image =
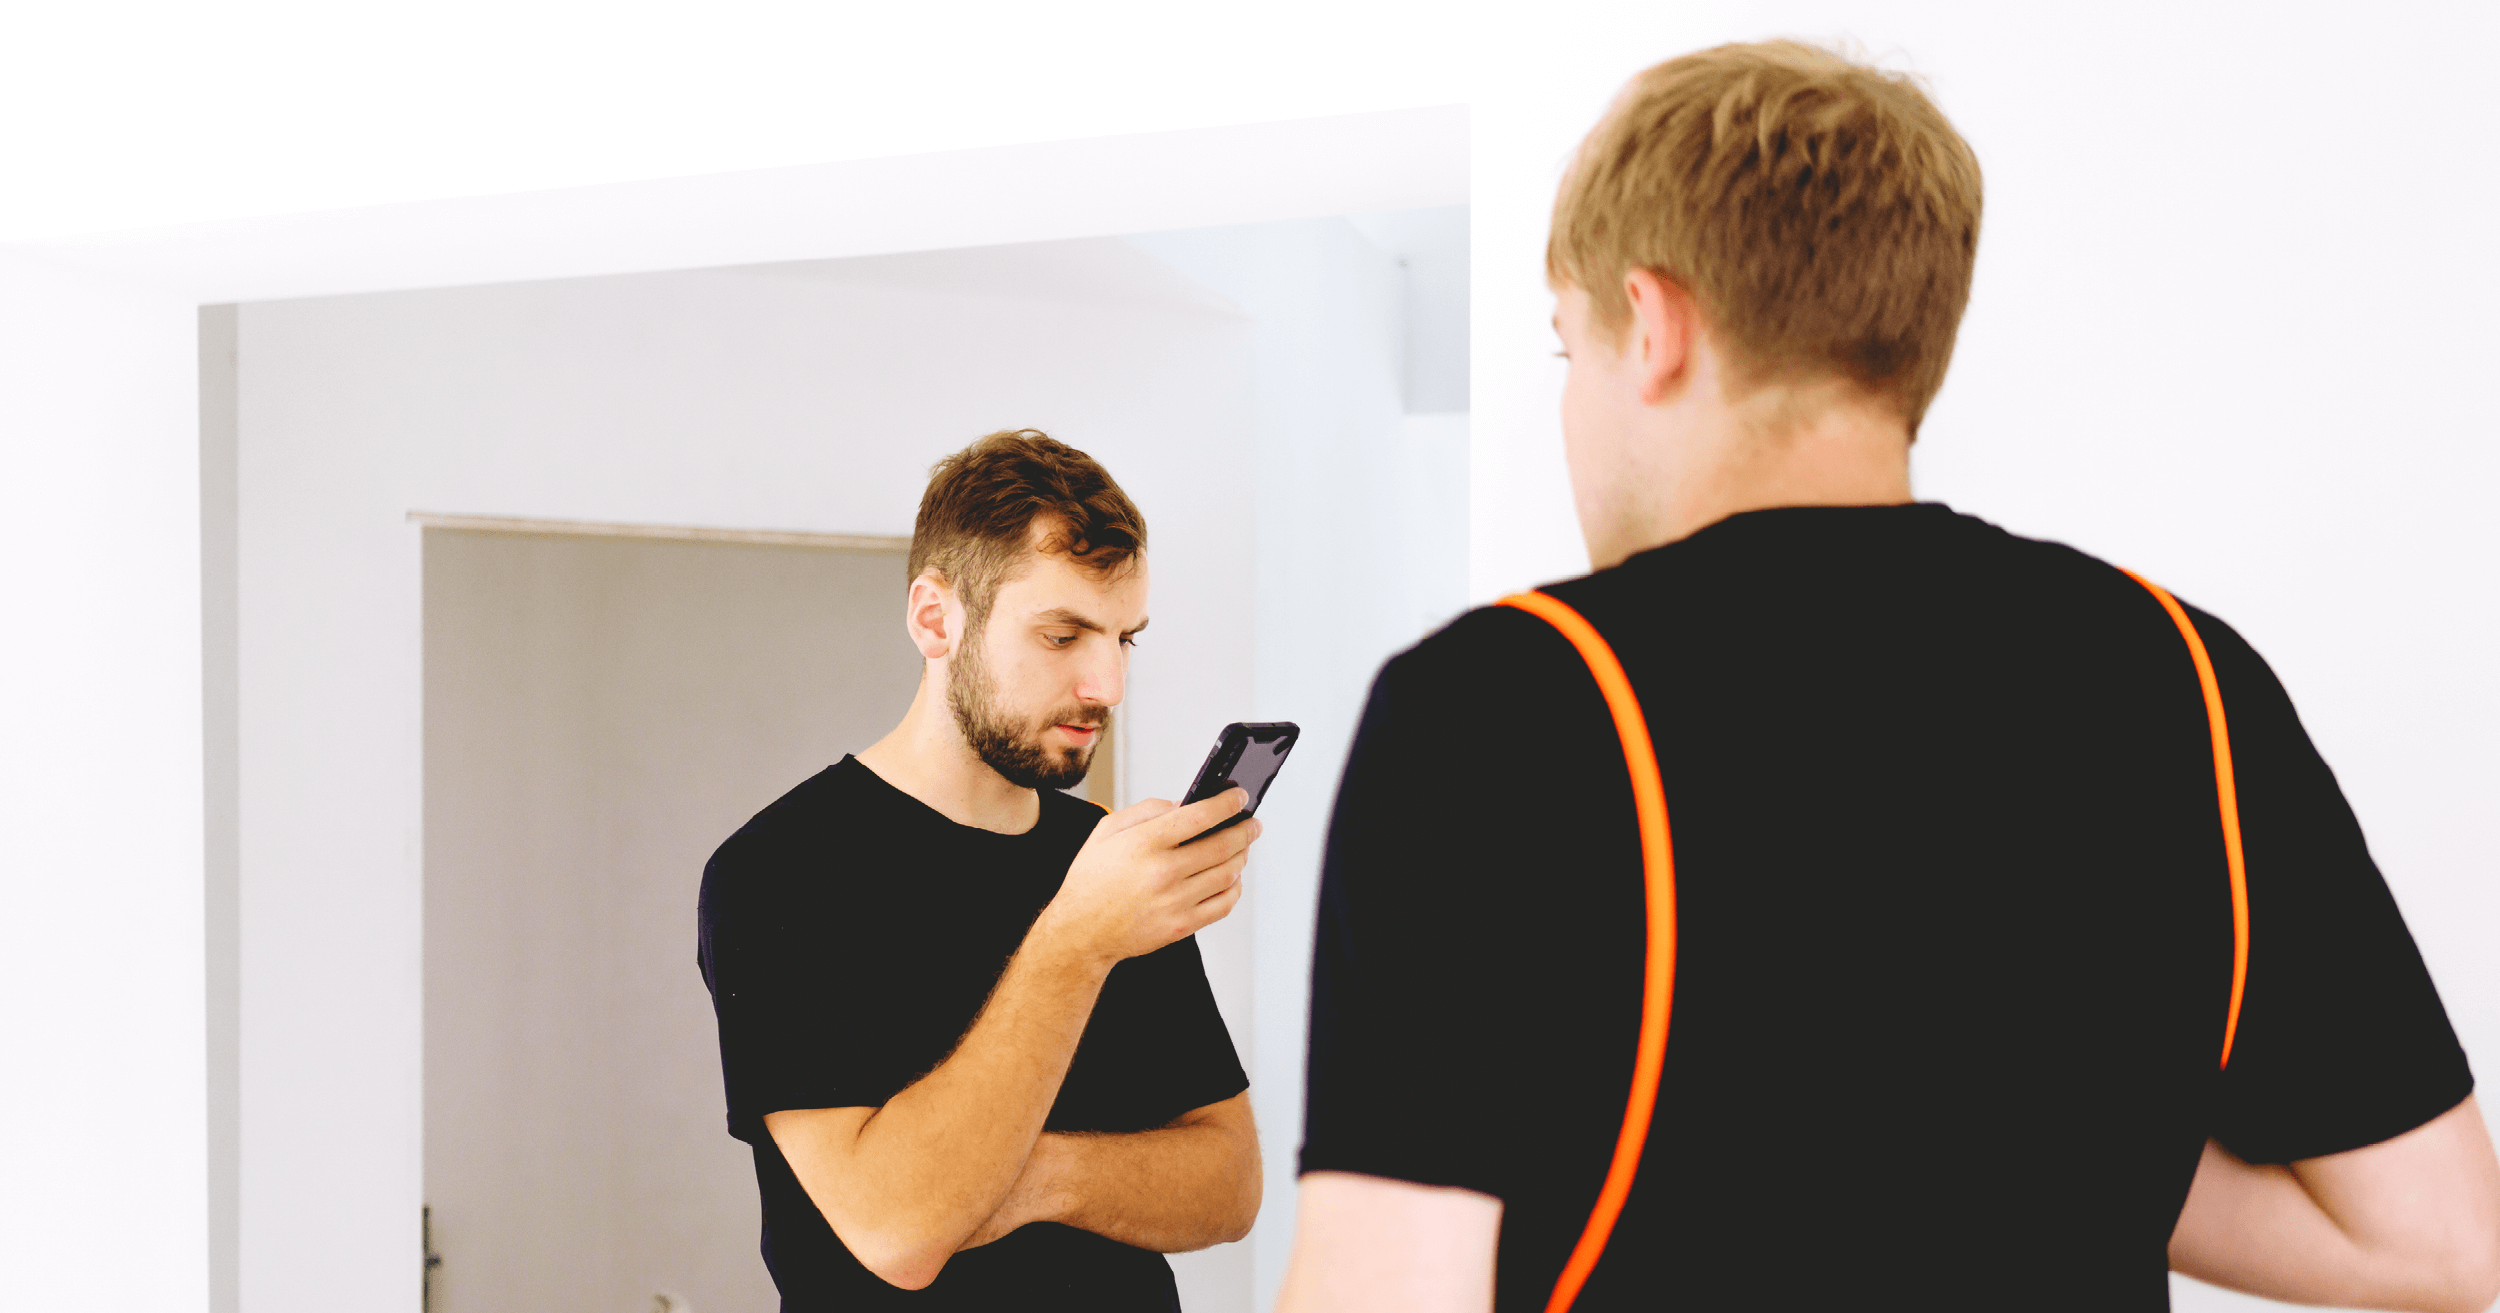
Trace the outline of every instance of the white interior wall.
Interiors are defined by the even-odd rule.
[[[0,877],[12,930],[0,974],[0,1262],[13,1302],[56,1309],[197,1308],[208,1280],[203,868],[202,617],[196,307],[176,295],[60,271],[0,253],[0,446],[9,461],[0,500]]]
[[[907,535],[928,464],[978,434],[1009,424],[1042,426],[1103,458],[1148,512],[1154,535],[1157,625],[1134,665],[1130,777],[1184,784],[1214,726],[1250,715],[1253,687],[1248,323],[1238,311],[1117,241],[1001,251],[248,305],[240,310],[243,983],[242,1287],[246,1309],[402,1308],[412,1299],[419,1179],[418,530],[404,518],[413,509],[611,521]],[[1207,934],[1210,975],[1237,1035],[1249,1035],[1249,951],[1237,927]],[[1192,1261],[1228,1289],[1248,1255],[1236,1246]]]
[[[1257,1029],[1253,1071],[1267,1178],[1262,1214],[1251,1239],[1256,1262],[1256,1309],[1272,1304],[1291,1247],[1300,1128],[1310,944],[1319,863],[1335,784],[1372,676],[1381,661],[1448,614],[1425,619],[1438,602],[1454,606],[1464,587],[1456,507],[1464,503],[1465,415],[1410,425],[1406,412],[1409,284],[1395,255],[1343,218],[1136,237],[1131,241],[1240,304],[1252,318],[1259,519],[1256,576],[1258,719],[1293,720],[1304,728],[1292,761],[1261,807],[1268,826],[1251,874]],[[1412,216],[1427,229],[1465,228],[1463,211]],[[1444,493],[1439,517],[1424,487]],[[1420,299],[1434,301],[1446,284],[1423,288]]]

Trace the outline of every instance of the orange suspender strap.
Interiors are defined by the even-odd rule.
[[[2250,941],[2248,898],[2235,780],[2225,711],[2209,653],[2188,614],[2170,593],[2132,571],[2121,571],[2151,593],[2168,614],[2186,642],[2195,665],[2207,713],[2233,909],[2234,955],[2231,987],[2220,1064],[2226,1070],[2231,1055],[2244,994]]]
[[[1622,742],[1636,808],[1645,880],[1647,929],[1642,1016],[1627,1110],[1597,1203],[1548,1300],[1547,1313],[1568,1310],[1602,1254],[1636,1177],[1653,1113],[1668,1037],[1676,959],[1676,895],[1667,810],[1658,761],[1641,707],[1619,660],[1605,639],[1572,607],[1540,591],[1504,597],[1502,603],[1534,614],[1556,628],[1574,645],[1594,676]]]

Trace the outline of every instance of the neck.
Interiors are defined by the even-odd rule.
[[[1009,834],[1026,832],[1038,821],[1039,799],[1036,791],[1013,784],[982,761],[965,740],[945,697],[946,674],[943,665],[932,661],[926,668],[912,703],[898,727],[858,756],[860,761],[889,784],[959,824]]]
[[[1658,467],[1642,471],[1637,483],[1648,495],[1634,499],[1608,542],[1589,541],[1593,568],[1608,568],[1638,551],[1678,541],[1718,521],[1742,512],[1783,507],[1897,505],[1912,502],[1907,424],[1880,406],[1840,401],[1798,414],[1797,397],[1765,397],[1744,409],[1722,408],[1714,415],[1686,417],[1681,442],[1664,434],[1647,449],[1663,454]]]

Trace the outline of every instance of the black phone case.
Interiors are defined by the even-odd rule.
[[[1252,744],[1271,745],[1278,765],[1255,790],[1244,809],[1210,829],[1192,837],[1190,843],[1251,818],[1299,737],[1299,726],[1292,722],[1235,723],[1225,726],[1185,796],[1182,806],[1201,801],[1235,785],[1230,773]]]

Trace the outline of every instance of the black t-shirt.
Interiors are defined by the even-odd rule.
[[[1663,770],[1679,889],[1679,956],[1661,1092],[1637,1182],[1578,1309],[1838,1307],[2164,1309],[2167,1242],[2207,1136],[2260,1163],[2337,1153],[2402,1134],[2461,1102],[2472,1079],[2428,976],[2344,800],[2267,665],[2225,624],[2194,612],[2226,701],[2243,823],[2252,935],[2244,1008],[2228,1073],[2218,1073],[2234,949],[2207,719],[2189,650],[2152,595],[2104,562],[1930,505],[1751,512],[1549,591],[1582,612],[1617,650],[1644,708]],[[1569,641],[1540,618],[1501,606],[1472,612],[1392,661],[1377,679],[1340,788],[1321,885],[1303,1166],[1475,1189],[1503,1199],[1497,1308],[1541,1309],[1594,1204],[1623,1118],[1641,1008],[1643,870],[1621,746],[1594,680]]]
[[[1163,1256],[1064,1225],[1038,1223],[951,1259],[935,1282],[918,1293],[888,1285],[852,1257],[805,1193],[761,1120],[770,1111],[881,1105],[943,1061],[970,1026],[997,980],[1103,813],[1096,806],[1046,789],[1035,828],[1012,836],[956,824],[848,757],[778,799],[723,844],[707,865],[700,895],[698,960],[716,1005],[731,1134],[752,1146],[763,1206],[763,1254],[790,1313],[821,1310],[1178,1309],[1173,1277]],[[1233,1097],[1248,1085],[1210,991],[1194,937],[1112,969],[1045,1125],[1058,1132],[1135,1132],[1163,1127],[1187,1111]]]

